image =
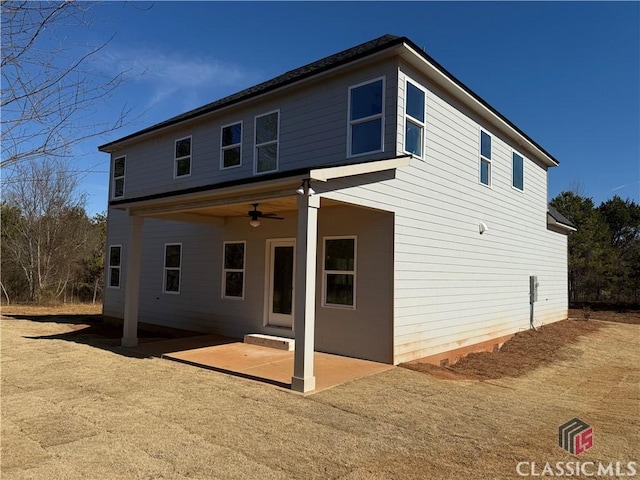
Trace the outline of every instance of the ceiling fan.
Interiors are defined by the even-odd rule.
[[[247,216],[251,218],[250,223],[251,227],[258,227],[260,224],[259,218],[269,219],[282,220],[285,218],[273,213],[264,213],[258,210],[257,211],[258,203],[252,203],[253,209],[248,212]]]

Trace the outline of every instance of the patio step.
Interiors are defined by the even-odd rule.
[[[290,338],[259,334],[248,334],[244,336],[244,343],[251,344],[288,351],[293,351],[295,348],[295,340]]]

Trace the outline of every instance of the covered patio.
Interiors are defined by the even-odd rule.
[[[138,325],[143,227],[145,219],[151,219],[215,225],[223,228],[230,217],[247,217],[247,205],[259,204],[261,210],[268,213],[273,212],[294,211],[296,215],[295,245],[292,324],[289,333],[294,335],[296,349],[262,364],[258,362],[245,371],[236,364],[231,370],[250,376],[269,378],[298,392],[308,392],[326,387],[316,384],[316,361],[324,359],[322,363],[325,373],[345,369],[325,354],[314,353],[315,343],[314,333],[316,320],[318,217],[318,208],[342,205],[337,201],[322,195],[340,188],[340,184],[333,184],[332,180],[350,178],[350,185],[371,183],[367,174],[386,172],[393,177],[395,169],[410,164],[410,155],[389,159],[338,167],[330,167],[294,172],[284,172],[275,176],[255,177],[245,182],[230,182],[164,194],[158,194],[112,202],[110,207],[126,211],[128,228],[127,254],[123,265],[126,277],[122,347],[136,347],[138,343],[137,333]],[[253,349],[255,359],[259,357],[257,348],[266,348],[246,345],[232,347],[228,344],[214,347],[214,351],[183,350],[172,352],[172,359],[225,370],[225,359]],[[367,362],[363,360],[348,359],[357,362]]]
[[[294,367],[294,352],[245,343],[239,340],[215,335],[206,335],[143,343],[131,349],[140,354],[162,358],[273,385],[286,390],[292,390],[291,373]],[[392,365],[324,353],[315,352],[313,357],[316,382],[315,388],[307,393],[314,393],[393,368]]]

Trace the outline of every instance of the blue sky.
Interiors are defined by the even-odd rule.
[[[640,2],[234,2],[107,2],[91,8],[92,26],[67,32],[70,41],[94,45],[116,35],[91,68],[107,73],[124,69],[128,80],[97,115],[109,117],[126,102],[133,109],[134,121],[121,130],[83,143],[77,150],[76,169],[94,171],[83,178],[83,187],[89,194],[89,213],[107,210],[108,155],[97,152],[97,146],[315,60],[388,33],[409,37],[452,73],[561,161],[561,166],[550,170],[549,197],[580,184],[584,193],[598,203],[616,194],[640,202]]]

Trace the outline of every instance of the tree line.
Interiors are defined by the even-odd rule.
[[[568,239],[569,259],[568,273],[569,299],[572,304],[582,304],[597,303],[617,305],[626,304],[640,305],[640,205],[629,199],[624,200],[617,195],[596,207],[592,199],[577,192],[565,191],[554,198],[550,203],[577,227],[577,231],[570,234]]]
[[[107,216],[101,214],[88,217],[85,207],[85,196],[78,192],[78,172],[72,172],[65,160],[78,156],[77,148],[85,141],[119,129],[131,120],[127,105],[105,114],[105,106],[122,83],[126,72],[119,71],[107,76],[93,67],[111,39],[100,39],[90,27],[96,20],[92,2],[38,2],[17,0],[0,2],[1,26],[0,74],[2,78],[0,132],[2,180],[2,199],[0,203],[1,255],[0,298],[2,302],[25,301],[38,302],[88,300],[98,301],[102,295]],[[89,42],[74,42],[69,39],[68,31],[89,30]]]
[[[85,195],[78,193],[78,178],[59,161],[38,162],[34,160],[28,160],[15,167],[14,175],[3,182],[3,200],[0,206],[0,263],[1,273],[0,282],[2,303],[25,302],[43,303],[77,301],[97,301],[102,299],[106,230],[106,215],[99,213],[90,218],[85,211]]]
[[[0,206],[1,266],[0,288],[3,302],[27,301],[31,302],[100,301],[103,293],[106,234],[106,214],[99,214],[89,217],[85,209],[86,196],[78,191],[78,177],[66,168],[64,162],[55,160],[43,161],[28,160],[17,165],[13,176],[4,181],[2,202]],[[570,303],[640,304],[640,204],[615,196],[596,207],[592,199],[575,192],[564,191],[552,200],[551,204],[577,227],[568,237],[568,283]]]

